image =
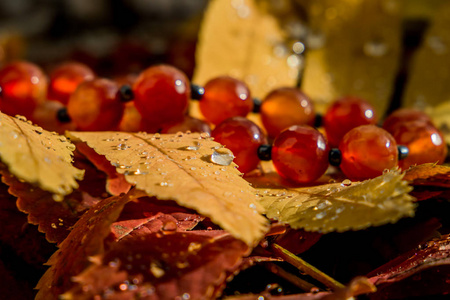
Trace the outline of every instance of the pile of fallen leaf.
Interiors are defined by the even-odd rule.
[[[447,213],[449,206],[450,167],[423,164],[403,173],[394,170],[364,182],[345,181],[306,187],[289,186],[269,170],[244,179],[229,158],[229,151],[205,134],[181,133],[172,135],[114,132],[69,132],[64,136],[44,130],[23,119],[0,114],[0,147],[2,188],[0,204],[1,277],[0,292],[5,299],[31,299],[37,291],[36,299],[209,299],[221,297],[225,299],[343,299],[362,294],[374,299],[406,298],[412,296],[439,295],[449,293],[450,243]]]

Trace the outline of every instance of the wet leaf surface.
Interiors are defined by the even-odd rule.
[[[71,228],[80,217],[86,212],[88,208],[95,204],[98,200],[81,191],[76,191],[69,195],[55,201],[55,195],[49,192],[45,191],[26,182],[22,182],[9,173],[5,168],[0,168],[0,174],[2,174],[2,181],[9,186],[9,193],[17,197],[16,203],[18,210],[28,215],[27,222],[38,226],[39,231],[45,233],[48,241],[54,243],[60,243],[66,238]]]
[[[395,222],[401,218],[414,215],[414,198],[408,195],[412,188],[408,186],[407,182],[402,180],[403,175],[395,171],[390,171],[376,178],[359,183],[346,182],[292,190],[264,189],[259,190],[259,201],[266,209],[268,218],[289,224],[293,228],[302,228],[309,231],[318,231],[323,233],[334,231],[356,230],[378,225]]]
[[[120,174],[124,174],[126,180],[151,196],[156,196],[161,200],[175,200],[179,205],[193,209],[228,231],[234,236],[249,244],[253,244],[260,240],[268,229],[266,219],[260,214],[263,210],[256,200],[255,190],[241,177],[233,162],[227,166],[213,158],[213,153],[224,146],[214,142],[206,134],[181,134],[167,135],[139,133],[135,134],[115,132],[104,133],[70,132],[71,138],[83,141],[98,153],[105,156]]]
[[[438,239],[433,240],[423,244],[386,264],[368,274],[370,281],[377,286],[378,290],[376,294],[371,295],[371,299],[391,299],[437,295],[450,294],[450,237],[446,235]]]
[[[72,153],[75,148],[73,144],[64,137],[55,133],[51,133],[31,124],[22,117],[16,118],[0,113],[0,154],[1,160],[8,168],[9,172],[18,178],[31,184],[39,186],[43,190],[62,196],[71,193],[73,189],[79,188],[76,180],[81,180],[83,176],[83,171],[75,168],[72,164]]]
[[[412,167],[406,171],[404,179],[410,181],[412,185],[417,185],[436,186],[446,188],[450,188],[450,167],[446,165],[440,165],[429,163]]]

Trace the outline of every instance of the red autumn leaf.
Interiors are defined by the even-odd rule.
[[[89,299],[97,295],[101,297],[108,295],[117,299],[178,299],[210,299],[217,296],[215,288],[225,282],[227,272],[233,271],[239,265],[243,256],[248,253],[249,249],[247,245],[225,233],[218,237],[212,238],[206,235],[196,234],[189,232],[176,232],[169,234],[153,233],[132,239],[123,239],[117,243],[113,243],[103,258],[101,264],[94,264],[76,277],[76,285],[65,295],[78,299]],[[129,275],[121,282],[114,280],[107,282],[102,282],[103,286],[99,286],[93,279],[106,268],[112,269],[119,266],[114,276],[107,276],[115,279],[119,278],[121,272],[125,272]]]
[[[95,150],[89,147],[83,143],[76,143],[77,150],[85,156],[100,170],[106,173],[108,177],[106,181],[106,190],[112,195],[120,195],[121,193],[125,193],[129,191],[132,185],[126,181],[124,175],[116,172],[116,168],[103,156],[96,153]]]
[[[56,202],[54,196],[49,192],[43,190],[28,183],[19,181],[4,168],[0,168],[0,174],[2,174],[2,181],[9,186],[9,193],[17,197],[17,206],[20,211],[28,214],[28,223],[38,225],[39,231],[45,233],[48,241],[59,243],[68,235],[70,229],[84,212],[98,200],[91,197],[87,194],[79,191],[75,191],[71,194]]]
[[[309,232],[302,230],[295,230],[289,228],[285,233],[276,237],[275,242],[276,243],[284,248],[297,255],[307,250],[319,240],[322,234],[315,232]]]
[[[189,230],[196,226],[203,218],[199,215],[188,209],[178,206],[175,202],[165,201],[159,201],[154,197],[143,197],[127,204],[124,208],[118,220],[113,224],[111,229],[115,240],[119,240],[128,235],[136,236],[137,235],[144,235],[162,230],[168,232],[182,231]]]
[[[419,297],[450,294],[450,235],[445,235],[439,239],[430,241],[400,256],[368,274],[370,281],[377,286],[378,292],[372,295],[370,299],[398,299],[412,297]]]
[[[36,299],[57,299],[59,295],[67,291],[73,286],[72,277],[77,275],[91,264],[90,260],[97,255],[103,254],[104,248],[104,239],[111,233],[111,225],[119,217],[124,205],[132,199],[129,194],[122,196],[116,196],[105,199],[100,202],[87,211],[78,221],[66,239],[59,245],[60,249],[53,255],[47,263],[51,266],[43,276],[36,287],[39,289]]]

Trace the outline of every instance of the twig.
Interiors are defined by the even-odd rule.
[[[285,261],[291,264],[297,268],[301,271],[307,274],[325,285],[330,288],[334,290],[344,288],[345,286],[316,268],[300,258],[286,249],[277,244],[272,244],[271,248],[273,252]]]
[[[288,272],[276,264],[274,263],[269,263],[264,265],[273,273],[281,277],[292,284],[301,289],[304,291],[309,292],[314,288],[316,288],[316,286],[302,279],[295,275]]]

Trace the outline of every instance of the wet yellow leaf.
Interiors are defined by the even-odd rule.
[[[162,200],[174,200],[182,206],[194,209],[201,214],[210,218],[214,222],[230,232],[233,236],[250,244],[258,242],[264,235],[267,229],[267,220],[260,214],[264,211],[257,201],[255,191],[241,176],[232,160],[232,156],[230,151],[212,140],[207,134],[184,134],[166,135],[139,133],[135,134],[119,132],[92,133],[88,132],[70,132],[71,139],[79,139],[95,150],[98,154],[103,155],[116,167],[117,172],[124,174],[127,181],[148,194]]]
[[[285,43],[286,37],[276,18],[269,14],[263,7],[258,5],[257,0],[212,0],[209,4],[202,23],[196,55],[196,67],[194,75],[194,82],[203,85],[212,78],[223,75],[229,75],[245,81],[249,86],[253,96],[258,97],[264,97],[271,89],[281,86],[294,86],[297,81],[300,59],[290,51]]]
[[[450,32],[448,29],[450,25],[450,3],[446,2],[436,10],[436,14],[424,36],[421,47],[417,51],[414,57],[403,99],[403,105],[409,107],[415,107],[423,109],[428,106],[435,106],[446,101],[450,101],[450,87],[448,84],[450,77],[449,69],[450,67]]]
[[[42,189],[55,194],[54,199],[62,200],[62,196],[70,193],[79,186],[76,180],[82,180],[84,172],[72,166],[72,153],[75,149],[75,146],[63,136],[43,130],[42,128],[35,126],[22,117],[16,118],[0,113],[0,159],[8,168],[9,172],[18,178],[32,184],[36,184]]]
[[[444,136],[445,141],[449,146],[450,144],[450,100],[447,100],[447,101],[440,104],[434,107],[427,107],[427,108],[426,112],[429,114],[432,119],[435,126],[441,131]]]
[[[288,190],[278,189],[259,190],[260,202],[266,209],[267,218],[276,219],[295,228],[301,228],[311,231],[319,231],[324,233],[334,231],[359,230],[367,227],[396,222],[400,218],[413,215],[415,206],[413,202],[414,198],[407,194],[413,189],[402,179],[404,175],[396,171],[391,171],[376,178],[362,182],[347,182],[330,184],[306,188]]]
[[[305,6],[309,19],[310,32],[306,42],[306,59],[302,85],[303,91],[316,101],[317,110],[323,113],[327,106],[338,97],[349,95],[359,96],[370,102],[375,107],[377,114],[381,117],[388,107],[392,93],[401,53],[401,7],[402,1],[397,0],[389,1],[376,1],[346,0],[342,1],[326,0],[301,1]]]

